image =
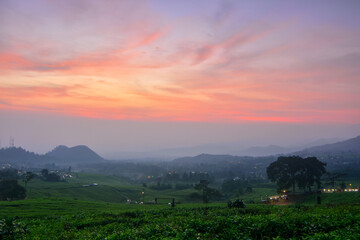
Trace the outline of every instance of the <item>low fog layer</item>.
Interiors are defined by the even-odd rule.
[[[276,145],[284,147],[293,147],[305,145],[316,140],[323,139],[324,143],[358,136],[360,131],[360,125],[345,125],[270,123],[210,123],[188,122],[137,122],[93,119],[59,116],[53,116],[36,113],[22,113],[10,111],[0,115],[0,138],[2,147],[8,146],[10,137],[15,138],[15,146],[21,146],[31,151],[45,153],[59,145],[73,146],[78,145],[87,145],[102,156],[114,158],[122,153],[172,152],[178,155],[183,151],[185,155],[195,149],[194,154],[198,152],[221,153],[234,153],[235,150],[242,151],[255,146],[263,146]]]

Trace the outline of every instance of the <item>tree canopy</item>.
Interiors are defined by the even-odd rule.
[[[267,169],[267,173],[268,177],[272,182],[276,182],[280,189],[286,189],[292,187],[292,191],[295,192],[296,183],[300,189],[307,189],[311,192],[311,188],[315,183],[319,189],[320,187],[320,180],[322,175],[326,172],[325,168],[326,164],[320,161],[315,157],[302,158],[298,156],[281,156],[274,162],[269,165]]]
[[[208,203],[209,202],[211,198],[219,198],[221,197],[221,193],[218,190],[208,187],[208,184],[211,183],[207,180],[200,180],[200,182],[194,186],[195,189],[201,191],[202,191],[203,202],[206,203]]]
[[[18,180],[8,179],[6,180],[1,180],[0,183],[0,200],[15,199],[24,199],[25,197],[25,192],[26,192],[25,188],[19,185],[17,181]]]

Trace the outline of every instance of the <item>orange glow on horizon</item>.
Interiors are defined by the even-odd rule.
[[[243,7],[234,2],[233,11],[226,10],[214,3],[209,3],[208,9],[194,3],[194,13],[185,7],[177,9],[176,14],[170,14],[172,7],[164,3],[161,7],[144,2],[138,4],[119,2],[113,6],[98,2],[88,3],[88,12],[76,7],[51,1],[36,5],[39,17],[28,9],[21,9],[14,5],[14,11],[0,10],[4,20],[2,26],[2,46],[0,50],[0,110],[7,109],[106,119],[121,119],[141,121],[181,121],[232,122],[337,123],[360,124],[360,94],[358,59],[360,50],[358,42],[360,35],[358,28],[352,29],[337,29],[332,22],[323,21],[308,25],[307,12],[296,16],[283,12],[284,16],[270,13],[266,18],[256,9],[252,12],[243,12]],[[316,14],[313,19],[329,17]],[[16,11],[26,11],[22,15]],[[224,15],[217,13],[224,11]]]

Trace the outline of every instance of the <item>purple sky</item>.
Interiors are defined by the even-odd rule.
[[[101,153],[121,151],[145,151],[167,148],[237,141],[241,147],[272,144],[289,145],[320,138],[347,138],[359,135],[360,124],[360,1],[213,1],[209,0],[187,1],[101,1],[1,0],[0,5],[0,137],[3,146],[7,146],[10,135],[15,138],[16,144],[37,152],[45,152],[59,144],[69,145],[86,144]]]

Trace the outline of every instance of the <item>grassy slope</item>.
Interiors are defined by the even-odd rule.
[[[125,202],[128,195],[133,196],[138,189],[135,187],[128,184],[118,177],[89,174],[74,174],[74,177],[65,182],[47,182],[37,179],[32,180],[28,185],[28,198],[46,198],[55,197],[76,199],[83,200],[113,202]],[[98,186],[91,186],[94,183],[98,183]],[[88,187],[84,187],[81,185],[91,185]]]
[[[177,190],[172,189],[164,190],[154,190],[142,187],[140,184],[132,184],[128,183],[121,178],[116,176],[110,176],[97,174],[83,173],[73,174],[73,178],[68,179],[67,182],[47,182],[37,179],[31,180],[28,185],[28,196],[30,199],[39,198],[67,198],[75,200],[92,201],[99,201],[115,203],[125,203],[127,199],[131,199],[133,201],[141,201],[145,200],[145,202],[152,201],[156,196],[159,200],[159,203],[169,203],[173,197],[178,201],[183,202],[187,201],[187,196],[192,193],[197,191],[193,189]],[[93,186],[92,183],[97,183],[97,186]],[[91,185],[88,187],[83,187],[83,185]],[[144,197],[142,194],[144,192]]]
[[[360,204],[360,193],[358,192],[342,192],[340,193],[323,193],[319,196],[321,196],[321,203],[324,204]],[[311,195],[307,196],[299,202],[297,203],[302,204],[308,204],[312,205],[313,204],[317,204],[317,198],[316,200],[317,195]]]
[[[131,199],[133,201],[141,201],[145,200],[145,202],[151,201],[158,197],[158,203],[170,203],[173,197],[179,202],[202,201],[200,200],[190,200],[188,197],[191,193],[198,192],[193,188],[181,190],[170,189],[162,190],[154,190],[144,187],[139,184],[131,184],[127,182],[120,177],[88,173],[74,173],[72,178],[68,179],[67,182],[47,182],[37,179],[31,180],[28,185],[28,196],[30,199],[39,198],[67,198],[76,200],[91,201],[99,201],[115,203],[125,203],[127,199]],[[267,196],[277,194],[273,184],[260,184],[253,187],[253,192],[233,197],[236,198],[242,199],[247,202],[251,201],[258,202]],[[88,187],[84,187],[81,185],[91,185]],[[93,183],[97,183],[97,186],[92,186]],[[144,192],[144,197],[141,193]]]
[[[42,217],[52,217],[68,215],[80,215],[84,213],[89,214],[109,213],[116,214],[132,211],[136,211],[168,209],[172,208],[166,204],[151,205],[108,203],[104,202],[88,201],[75,200],[66,198],[48,198],[46,199],[32,199],[12,201],[11,202],[5,201],[0,201],[0,219],[6,217],[29,217],[33,218]],[[226,207],[226,203],[212,203],[208,204],[196,203],[190,204],[183,204],[176,206],[183,208],[212,207]]]
[[[52,210],[56,211],[56,205],[60,208],[64,208],[64,205],[69,205],[69,210],[62,209],[62,211],[76,211],[70,206],[84,205],[85,209],[88,204],[90,208],[108,209],[114,209],[118,208],[115,203],[125,203],[128,198],[134,201],[144,201],[146,202],[154,200],[156,196],[159,203],[165,204],[171,202],[171,198],[175,198],[177,202],[186,203],[190,202],[187,196],[197,191],[193,189],[177,190],[173,189],[161,190],[154,190],[142,187],[140,184],[131,184],[119,177],[113,176],[85,173],[75,173],[73,177],[66,182],[61,182],[57,183],[51,182],[47,182],[37,179],[30,181],[28,185],[28,192],[29,200],[26,200],[16,207],[11,207],[12,202],[8,205],[2,202],[0,206],[7,206],[6,209],[21,209],[21,207],[25,207],[24,202],[28,201],[34,205],[38,201],[40,205],[44,202],[44,207],[48,206],[52,206]],[[253,201],[257,203],[269,196],[276,194],[276,186],[270,183],[266,184],[262,183],[253,185],[253,192],[233,197],[232,200],[238,198],[243,200],[248,203]],[[335,193],[333,194],[322,194],[322,204],[333,203],[360,203],[360,193]],[[306,204],[316,204],[316,197],[311,195],[304,198],[301,203]],[[91,185],[96,182],[99,186],[82,187],[82,185]],[[144,196],[140,193],[143,191],[146,192]],[[45,202],[50,200],[50,204]]]
[[[73,213],[63,214],[57,209],[59,215],[49,214],[27,217],[21,210],[20,218],[0,220],[7,227],[19,231],[5,232],[5,239],[300,239],[360,239],[360,209],[358,205],[330,206],[290,206],[254,205],[248,206],[244,209],[229,209],[224,205],[202,205],[185,204],[174,208],[164,205],[138,205],[110,204],[115,208],[101,211],[101,205],[94,204],[100,208],[88,208],[86,202],[75,203],[73,199],[65,205],[75,204]],[[46,203],[52,206],[50,202],[42,202],[41,208]],[[41,212],[37,208],[36,211],[40,213],[46,213],[45,209]]]
[[[126,211],[136,210],[140,210],[144,208],[150,209],[154,209],[168,207],[164,205],[145,205],[130,205],[126,204],[110,203],[91,201],[86,201],[76,200],[64,198],[49,198],[47,199],[33,199],[21,200],[9,202],[0,202],[0,217],[41,217],[50,216],[50,217],[66,215],[77,215],[81,214],[85,212],[87,213],[120,213]]]

